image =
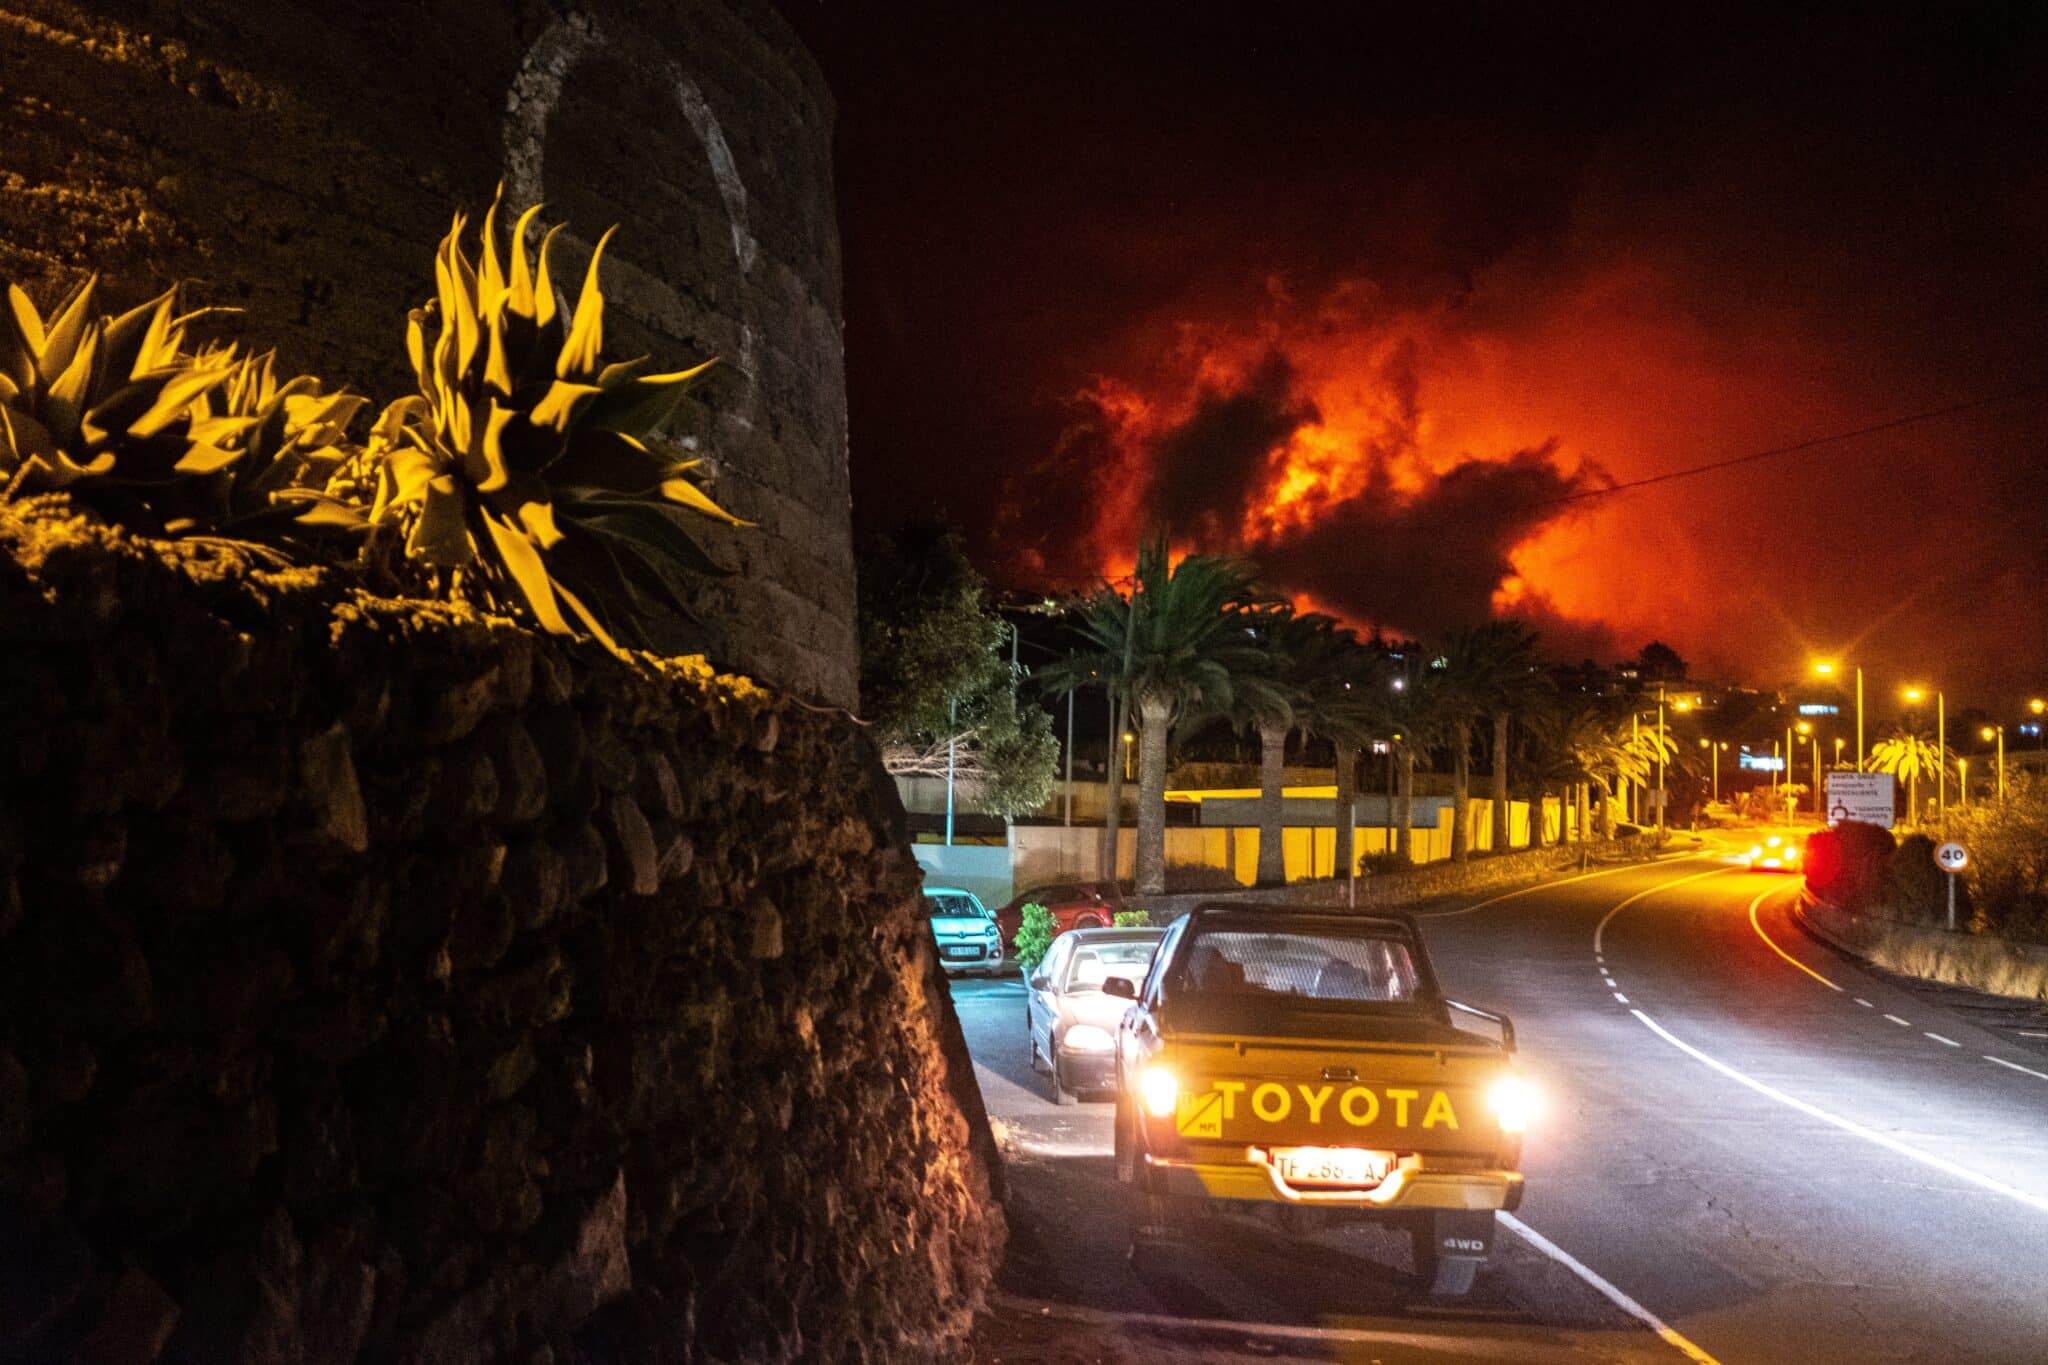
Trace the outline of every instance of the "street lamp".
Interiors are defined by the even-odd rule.
[[[1959,756],[1958,760],[1960,805],[1967,808],[1967,758]]]
[[[1863,771],[1865,759],[1864,731],[1863,672],[1860,665],[1854,667],[1856,682],[1856,713],[1857,771]],[[1822,676],[1831,676],[1837,671],[1838,665],[1831,661],[1818,661],[1813,664],[1813,671]]]
[[[2030,700],[2028,704],[2030,712],[2038,719],[2048,710],[2048,699],[2036,698]],[[2037,723],[2036,728],[2037,748],[2048,748],[2048,738],[2043,737],[2043,726]]]
[[[1809,737],[1812,755],[1813,791],[1814,810],[1817,817],[1821,812],[1821,784],[1818,737],[1814,733],[1812,722],[1800,721],[1796,727],[1800,735]]]
[[[1993,726],[1984,726],[1980,732],[1981,737],[1988,742],[1995,739],[1997,747],[1997,798],[2002,803],[2005,798],[2005,767],[2003,739],[2004,735],[2004,726],[2000,724]]]

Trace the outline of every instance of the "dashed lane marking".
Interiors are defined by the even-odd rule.
[[[1760,939],[1783,960],[1832,990],[1841,992],[1843,988],[1791,955],[1768,935],[1763,929],[1758,918],[1759,907],[1763,901],[1780,890],[1787,889],[1781,887],[1765,891],[1752,900],[1748,908],[1749,921]]]
[[[1885,1013],[1882,1017],[1895,1024],[1904,1027],[1911,1027],[1910,1021],[1889,1013]]]
[[[1675,1048],[1731,1080],[1807,1116],[1969,1184],[2018,1202],[2041,1213],[2048,1213],[2048,1197],[2026,1191],[1835,1114],[1753,1078],[1675,1036],[1640,1009],[1630,1011],[1648,1029]]]
[[[1932,1032],[1923,1031],[1923,1036],[1942,1044],[1951,1047],[1959,1048],[1961,1044],[1956,1041]]]
[[[1629,1003],[1628,998],[1617,989],[1612,993],[1616,1001],[1625,1005]]]
[[[1544,1254],[1563,1265],[1623,1311],[1642,1323],[1663,1340],[1698,1365],[1719,1365],[1717,1359],[1667,1324],[1615,1285],[1511,1214],[1502,1211],[1498,1216],[1500,1222]]]
[[[1593,944],[1596,957],[1603,952],[1603,937],[1606,926],[1622,909],[1650,895],[1665,891],[1687,883],[1727,872],[1729,868],[1722,866],[1674,879],[1640,891],[1624,899],[1609,910],[1596,927]]]
[[[1859,997],[1854,997],[1855,1003],[1866,1008],[1876,1008],[1869,1000]]]
[[[2048,1073],[2041,1072],[2003,1059],[1985,1054],[1984,1059],[1988,1062],[2044,1080],[2048,1080]]]

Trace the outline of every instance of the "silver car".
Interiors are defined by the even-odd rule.
[[[1073,1104],[1079,1091],[1105,1095],[1116,1085],[1114,1045],[1117,1027],[1131,1001],[1106,994],[1100,987],[1108,977],[1124,977],[1141,983],[1165,930],[1144,928],[1074,930],[1057,937],[1037,969],[1027,979],[1026,1027],[1032,1069],[1050,1075],[1056,1104]]]

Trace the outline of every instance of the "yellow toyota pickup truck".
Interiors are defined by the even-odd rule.
[[[1172,923],[1143,981],[1110,977],[1103,990],[1133,1001],[1118,1029],[1115,1148],[1118,1177],[1131,1189],[1132,1255],[1173,1237],[1183,1215],[1199,1201],[1252,1201],[1384,1220],[1410,1230],[1417,1272],[1435,1295],[1463,1295],[1492,1246],[1496,1211],[1515,1209],[1521,1197],[1520,1150],[1534,1095],[1513,1066],[1514,1032],[1507,1017],[1444,998],[1413,920],[1406,916],[1215,904],[1200,907]],[[1486,1033],[1456,1026],[1470,1018]]]

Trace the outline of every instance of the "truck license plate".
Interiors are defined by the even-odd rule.
[[[1391,1154],[1356,1148],[1321,1147],[1275,1148],[1273,1159],[1280,1178],[1290,1186],[1342,1186],[1365,1187],[1375,1186],[1385,1179],[1392,1165]]]

